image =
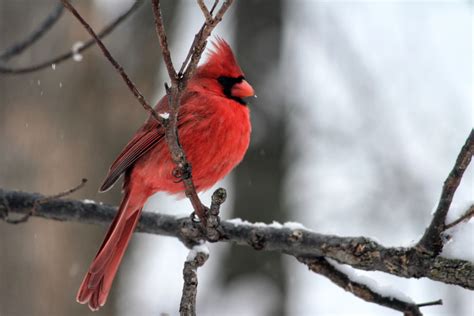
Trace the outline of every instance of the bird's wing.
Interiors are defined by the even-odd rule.
[[[150,120],[143,128],[138,131],[132,139],[126,146],[110,167],[109,171],[103,183],[100,188],[100,191],[103,192],[111,188],[113,185],[126,170],[136,161],[161,140],[164,136],[164,132],[163,128],[158,127],[158,123],[152,124]]]
[[[159,125],[154,118],[150,117],[146,123],[137,132],[121,153],[112,164],[104,181],[100,188],[100,192],[103,192],[111,188],[121,175],[141,157],[163,139],[164,139],[164,128]],[[188,91],[183,94],[181,100],[180,115],[178,115],[178,121],[177,126],[178,128],[190,122],[180,119],[182,113],[181,109],[186,108],[186,103],[192,102],[193,98],[196,98],[197,93]],[[160,100],[155,109],[159,114],[168,108],[168,98],[165,96]]]

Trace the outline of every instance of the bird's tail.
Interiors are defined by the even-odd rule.
[[[117,214],[108,230],[105,238],[98,252],[90,266],[78,291],[77,297],[77,301],[82,304],[88,303],[91,310],[97,310],[105,304],[108,295],[111,288],[112,283],[138,220],[141,213],[142,203],[134,203],[130,201],[130,192],[126,192],[124,196]]]

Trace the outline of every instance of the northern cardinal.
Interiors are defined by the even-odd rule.
[[[243,98],[254,95],[254,89],[245,79],[230,47],[223,39],[217,39],[207,61],[197,69],[195,75],[190,80],[181,100],[178,116],[178,132],[180,142],[192,167],[192,175],[197,191],[208,189],[230,172],[242,159],[249,145],[251,128],[249,117],[249,110]],[[100,192],[107,191],[124,173],[123,197],[118,211],[78,291],[77,301],[82,304],[88,303],[91,310],[97,310],[105,304],[114,278],[147,198],[156,192],[161,191],[176,194],[184,191],[183,182],[177,182],[173,172],[175,167],[164,137],[164,129],[153,118],[149,118],[137,132],[113,163],[104,182],[100,188]],[[154,108],[159,113],[165,112],[169,106],[165,95]]]

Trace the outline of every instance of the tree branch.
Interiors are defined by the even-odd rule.
[[[93,38],[86,42],[79,48],[75,51],[69,50],[64,53],[46,61],[31,66],[15,68],[15,67],[0,66],[0,74],[24,74],[33,72],[48,68],[53,64],[57,65],[72,58],[75,54],[83,52],[95,44],[95,39]],[[104,38],[108,35],[119,25],[128,17],[138,9],[145,1],[136,1],[130,8],[101,30],[97,35],[98,38]],[[65,6],[61,4],[60,7],[62,8]]]
[[[444,183],[440,199],[432,220],[429,226],[420,240],[417,245],[417,248],[434,256],[440,254],[444,246],[442,236],[443,231],[446,230],[446,218],[454,195],[461,181],[463,175],[469,164],[474,153],[474,129],[472,129],[467,139],[458,156],[454,166]]]
[[[464,288],[474,290],[474,264],[464,260],[450,259],[439,256],[433,257],[413,247],[409,248],[395,247],[385,247],[366,237],[343,237],[321,234],[304,229],[296,229],[289,225],[258,225],[236,220],[233,221],[222,221],[220,225],[223,235],[219,241],[252,247],[257,250],[276,251],[294,256],[322,256],[333,259],[342,264],[346,264],[358,269],[370,271],[379,271],[406,278],[417,278],[426,277],[432,280],[460,286]],[[73,221],[92,224],[109,225],[116,212],[116,208],[111,206],[64,199],[54,199],[38,206],[33,216],[62,221]],[[181,218],[160,214],[144,212],[141,217],[136,231],[175,237],[187,244],[199,244],[202,240],[206,240],[206,235],[202,233],[201,225],[194,223],[190,217]],[[0,190],[0,198],[3,194],[5,199],[0,199],[0,212],[6,209],[5,200],[9,206],[10,212],[25,214],[29,212],[35,201],[42,198],[40,194],[15,191]]]
[[[211,23],[206,22],[202,32],[198,33],[200,36],[196,42],[194,46],[193,53],[191,56],[189,64],[183,74],[182,82],[187,82],[194,74],[197,67],[198,62],[206,46],[208,37],[210,36],[213,30],[222,19],[224,15],[232,4],[234,0],[226,0],[222,5],[216,14]],[[211,11],[214,9],[213,7]]]
[[[208,22],[207,18],[206,20],[202,26],[198,33],[196,33],[192,44],[184,61],[183,62],[178,74],[179,77],[182,77],[183,74],[187,65],[188,65],[190,59],[194,52],[194,48],[197,42],[201,37],[202,33]],[[215,0],[213,5],[210,11],[211,17],[219,1],[220,0]]]
[[[198,281],[197,274],[197,268],[202,267],[207,260],[209,256],[209,251],[205,245],[196,245],[191,249],[189,254],[184,264],[183,272],[183,276],[184,282],[182,293],[182,299],[181,299],[179,311],[181,316],[191,316],[196,315],[196,301]]]
[[[439,300],[434,302],[420,304],[416,304],[411,302],[405,301],[396,297],[380,293],[366,284],[353,280],[345,273],[341,271],[335,266],[322,257],[298,257],[297,259],[301,262],[307,265],[310,270],[325,277],[343,289],[368,302],[374,303],[392,309],[403,312],[405,316],[418,316],[422,315],[419,309],[420,307],[436,305],[441,305],[443,301]]]
[[[173,65],[170,52],[168,45],[167,36],[165,31],[163,19],[161,14],[160,1],[153,1],[153,11],[155,18],[155,27],[158,37],[162,53],[166,68],[168,72],[169,77],[173,85],[178,83],[178,79],[177,74]]]
[[[155,18],[155,26],[157,35],[159,39],[164,61],[171,81],[171,88],[165,85],[168,98],[169,114],[169,119],[166,123],[165,128],[165,137],[170,150],[172,159],[176,165],[176,172],[182,180],[185,188],[185,194],[191,202],[195,213],[199,218],[205,227],[206,225],[206,212],[207,208],[203,205],[198,196],[192,178],[192,167],[186,157],[186,155],[179,142],[179,137],[177,127],[177,119],[182,95],[186,88],[188,81],[192,77],[203,52],[208,38],[215,27],[221,21],[223,16],[234,0],[229,0],[225,1],[214,18],[206,21],[205,25],[198,34],[201,35],[193,41],[190,51],[193,51],[189,63],[182,76],[178,76],[172,62],[169,49],[160,6],[160,0],[153,0],[152,5]]]
[[[473,217],[474,217],[474,205],[472,205],[465,211],[466,212],[457,219],[450,223],[445,225],[445,230],[447,230],[461,223],[469,220]]]
[[[98,36],[89,25],[78,12],[69,2],[68,0],[60,0],[63,4],[65,8],[71,12],[93,38],[105,56],[113,66],[123,79],[127,86],[137,99],[145,110],[155,119],[161,124],[163,120],[146,101],[142,94],[129,77],[126,73],[121,65],[116,61]],[[138,2],[133,5],[136,6]]]
[[[0,56],[0,60],[3,62],[7,62],[12,58],[22,53],[26,49],[32,45],[37,41],[51,29],[61,16],[64,8],[61,4],[58,4],[40,25],[30,34],[22,40],[14,44],[3,52]]]
[[[205,3],[204,4],[204,0],[197,0],[197,2],[205,18],[207,24],[213,23],[212,22],[213,20],[211,12],[208,9]]]

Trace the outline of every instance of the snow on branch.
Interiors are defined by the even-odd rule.
[[[444,283],[457,285],[467,289],[474,290],[474,264],[466,260],[450,259],[439,256],[433,257],[419,251],[414,247],[409,248],[399,247],[385,247],[367,237],[344,237],[321,234],[306,229],[294,228],[296,225],[259,224],[233,220],[220,222],[220,227],[222,235],[218,242],[228,242],[264,251],[276,251],[297,257],[304,256],[316,256],[330,258],[341,264],[346,264],[358,269],[369,271],[379,271],[406,278],[419,278],[424,277]],[[52,199],[37,206],[32,216],[61,221],[71,221],[102,225],[109,225],[115,214],[117,208],[109,205],[66,199]],[[173,216],[147,212],[143,212],[136,231],[154,234],[177,237],[187,245],[195,245],[207,239],[200,224],[195,222],[191,217],[178,218]],[[41,194],[0,189],[0,213],[5,217],[7,213],[28,214],[37,200],[45,199]]]

